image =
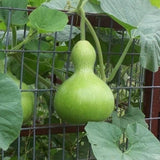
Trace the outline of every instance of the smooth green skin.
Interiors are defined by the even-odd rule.
[[[31,117],[33,113],[34,103],[34,94],[31,92],[22,92],[21,95],[21,102],[23,114],[23,123],[27,122]],[[22,89],[27,90],[30,88],[24,83],[22,83]]]
[[[89,121],[102,121],[109,117],[114,109],[114,97],[111,90],[110,89],[105,82],[95,75],[93,71],[94,65],[96,58],[96,54],[94,49],[91,44],[87,41],[86,40],[82,40],[78,42],[77,42],[72,51],[71,56],[75,69],[75,73],[67,80],[60,86],[55,96],[54,103],[55,109],[57,113],[62,119],[62,120],[66,122],[75,124],[86,123]]]
[[[31,92],[21,92],[21,101],[23,116],[23,123],[26,123],[31,117],[33,113],[34,103],[34,94]],[[20,82],[15,76],[10,73],[9,72],[9,76],[14,80],[18,87],[19,87],[20,83]],[[23,81],[22,83],[22,89],[24,90],[28,90],[29,88]]]

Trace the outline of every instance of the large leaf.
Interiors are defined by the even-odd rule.
[[[29,17],[29,23],[28,25],[33,28],[37,30],[38,30],[39,33],[43,33],[54,32],[63,30],[64,26],[67,24],[68,20],[68,18],[66,14],[60,11],[52,9],[45,7],[40,6],[31,13]]]
[[[159,160],[160,158],[160,150],[159,152],[160,144],[159,142],[150,131],[141,125],[137,123],[129,125],[128,126],[126,130],[126,136],[128,139],[128,148],[124,152],[120,150],[119,144],[121,139],[122,133],[120,129],[116,126],[112,124],[104,122],[89,122],[85,128],[89,142],[90,142],[94,153],[97,160],[107,160],[105,159],[114,160]]]
[[[4,74],[0,74],[0,148],[6,150],[9,146],[18,136],[19,135],[22,123],[22,112],[20,92],[15,83],[15,82]]]
[[[24,25],[27,21],[27,13],[26,11],[16,10],[12,10],[11,15],[11,24],[14,25]],[[1,7],[19,8],[22,9],[26,9],[27,7],[27,0],[3,0],[1,5],[3,6]],[[1,13],[1,16],[0,17],[2,17],[1,20],[2,18],[7,25],[8,22],[9,14],[9,10],[5,9],[6,10],[2,9],[0,13]]]
[[[126,129],[128,125],[128,124],[132,124],[136,122],[139,123],[145,127],[147,127],[147,123],[145,121],[145,116],[139,108],[135,107],[129,106],[125,112],[126,113],[122,116],[120,116],[120,112],[122,112],[122,109],[119,110],[119,112],[115,111],[113,112],[112,116],[112,120],[113,124],[117,125],[118,127],[122,129]]]
[[[77,7],[79,1],[77,0],[72,0],[68,1],[64,0],[51,0],[51,1],[43,3],[42,5],[45,6],[49,7],[49,8],[61,10],[72,11]],[[84,7],[85,12],[92,13],[101,13],[103,12],[100,7],[100,6],[90,1],[88,1]]]
[[[140,57],[140,61],[143,67],[152,71],[157,71],[160,65],[160,30],[159,32],[160,24],[160,11],[157,7],[152,6],[149,0],[111,0],[113,1],[107,0],[100,0],[101,4],[101,7],[105,13],[109,14],[111,17],[125,28],[127,29],[133,38],[138,37],[140,37],[141,50]]]

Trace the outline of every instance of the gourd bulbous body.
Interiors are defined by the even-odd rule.
[[[31,117],[33,113],[34,103],[34,94],[31,92],[21,92],[21,102],[23,114],[23,123],[27,122]],[[26,84],[22,82],[22,89],[26,90],[30,89],[29,88]]]
[[[110,116],[114,108],[114,97],[111,90],[107,85],[107,84],[94,74],[93,70],[96,57],[95,51],[91,44],[87,41],[86,40],[82,40],[78,42],[77,42],[72,51],[71,56],[75,69],[75,73],[60,86],[55,96],[54,103],[55,109],[57,113],[65,122],[74,123],[85,123],[89,121],[102,121],[106,119],[106,118]]]
[[[34,94],[31,92],[21,92],[21,102],[23,117],[23,123],[26,123],[31,117],[33,113],[34,103]],[[13,75],[11,75],[13,74],[9,72],[8,75],[9,73],[9,75],[14,81],[17,85],[19,88],[20,81]],[[28,85],[23,82],[22,81],[22,86],[20,87],[24,90],[28,90],[29,89]]]

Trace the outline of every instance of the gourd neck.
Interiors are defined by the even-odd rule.
[[[73,48],[71,55],[71,58],[73,62],[75,68],[75,72],[89,72],[87,73],[92,72],[93,74],[93,70],[96,58],[96,54],[94,49],[92,45],[87,41],[85,40],[80,40],[82,41],[78,41]]]
[[[92,73],[90,74],[94,73],[93,69],[91,68],[77,68],[76,66],[75,71],[75,73],[79,73],[80,75],[80,73],[85,74],[89,74]]]

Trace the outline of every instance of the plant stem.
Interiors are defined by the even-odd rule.
[[[132,44],[134,39],[132,38],[131,37],[125,48],[120,58],[115,67],[112,71],[109,77],[109,79],[108,77],[106,81],[108,82],[112,81],[116,74],[124,59],[129,49]]]
[[[4,63],[3,59],[0,59],[0,73],[4,73]]]
[[[12,45],[13,47],[17,45],[17,37],[16,26],[11,25],[13,26],[11,27],[12,29]]]
[[[106,81],[106,77],[104,69],[103,59],[102,52],[99,40],[92,26],[88,20],[85,15],[84,9],[83,8],[85,4],[88,0],[80,0],[78,4],[77,9],[75,11],[77,14],[81,16],[81,39],[84,39],[85,37],[85,27],[84,20],[87,25],[92,35],[96,45],[98,55],[100,67],[101,78],[105,83]]]
[[[78,7],[77,5],[77,9],[78,11],[81,6],[83,1],[84,0],[79,0]]]
[[[27,36],[22,42],[15,46],[15,36],[16,37],[14,33],[13,38],[14,45],[13,43],[14,48],[13,46],[12,50],[14,51],[15,50],[19,50],[22,46],[30,41],[34,38],[37,33],[37,31],[35,30],[30,30],[29,34]],[[45,85],[48,87],[51,87],[51,83],[49,82],[41,76],[39,74],[38,76],[39,80]],[[36,72],[26,64],[24,62],[24,68],[33,76],[37,75],[36,74]],[[12,56],[20,63],[21,63],[21,59],[20,58],[18,54],[17,56],[17,52],[12,52],[11,52],[7,55]],[[14,29],[15,28],[12,28],[12,32]]]
[[[35,30],[30,30],[30,31],[26,38],[21,42],[17,45],[12,48],[13,51],[15,50],[19,50],[22,46],[30,41],[34,38],[37,33],[37,31]],[[8,54],[11,55],[17,54],[17,52],[11,52]]]
[[[101,46],[98,38],[95,31],[90,23],[86,17],[85,16],[85,21],[88,27],[88,28],[90,31],[95,42],[97,50],[99,61],[100,68],[101,78],[105,83],[106,81],[106,77],[104,69],[103,59]]]
[[[84,20],[85,14],[82,8],[80,8],[81,21],[80,25],[81,35],[81,40],[85,40],[85,18]]]
[[[51,87],[51,83],[49,82],[41,76],[39,74],[38,76],[39,80],[46,86],[49,88]],[[24,63],[24,65],[23,63],[24,67],[29,73],[30,74],[33,76],[37,75],[35,74],[37,73],[33,70],[31,70],[33,69],[29,67],[29,66]],[[21,62],[21,60],[19,56],[18,55],[14,55],[14,57],[20,64]]]
[[[88,0],[83,0],[85,1],[81,0],[80,2],[80,6],[76,7],[78,8],[77,11],[77,13],[78,11],[81,17],[81,22],[80,26],[81,34],[81,40],[85,40],[85,13],[83,8],[85,4]]]

